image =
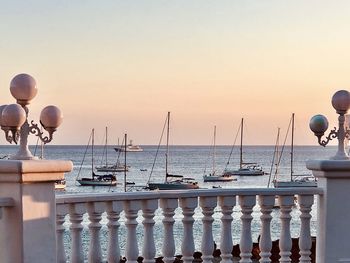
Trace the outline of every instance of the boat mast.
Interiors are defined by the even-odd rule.
[[[165,158],[166,164],[165,162],[166,181],[167,183],[168,170],[168,166],[169,144],[169,139],[170,123],[170,112],[168,112],[167,119],[167,130],[166,147],[166,153]]]
[[[213,161],[212,159],[213,163],[213,168],[212,175],[216,174],[215,173],[215,165],[216,149],[216,124],[214,127],[214,136],[213,151]]]
[[[93,177],[94,169],[94,129],[92,129],[92,149],[91,147],[92,151],[92,156],[91,154],[92,158],[92,179],[94,176]]]
[[[126,192],[126,183],[127,185],[126,178],[126,172],[127,168],[126,161],[127,149],[126,151],[127,147],[127,134],[125,134],[124,137],[124,151],[125,149],[124,154],[124,192]]]
[[[291,174],[291,181],[293,181],[293,160],[294,144],[294,113],[292,113],[292,130],[291,135],[292,133],[291,138],[291,172],[290,170]]]
[[[241,133],[240,148],[240,169],[242,169],[243,159],[243,117],[241,120]]]
[[[105,148],[106,154],[105,152],[106,162],[106,169],[108,165],[108,161],[106,160],[108,160],[107,156],[108,158],[107,154],[108,146],[107,148],[108,144],[108,128],[106,125],[105,130],[106,137],[105,140]]]

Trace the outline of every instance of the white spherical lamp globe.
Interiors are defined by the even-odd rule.
[[[51,105],[46,107],[41,111],[40,117],[40,121],[42,125],[45,129],[55,129],[62,123],[63,117],[63,116],[59,108],[55,106]]]
[[[1,126],[19,130],[26,120],[26,113],[24,109],[18,104],[10,104],[3,108],[1,115]]]
[[[2,115],[3,109],[8,105],[4,104],[6,105],[1,105],[0,108],[0,126],[2,126]]]
[[[314,132],[315,135],[321,135],[321,137],[328,128],[328,121],[326,117],[322,115],[316,115],[312,117],[309,124],[310,129]]]
[[[338,114],[345,114],[348,110],[350,106],[350,93],[346,90],[339,90],[333,95],[332,100],[332,105]]]
[[[36,96],[37,92],[36,82],[34,78],[31,76],[27,74],[23,73],[24,74],[19,74],[15,76],[12,80],[10,84],[10,91],[12,95],[17,101],[17,103],[23,106],[29,104],[32,99]]]

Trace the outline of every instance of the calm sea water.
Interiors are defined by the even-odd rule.
[[[223,187],[235,188],[266,187],[268,182],[268,175],[257,177],[240,177],[237,181],[226,183],[204,183],[202,179],[204,172],[208,173],[212,171],[212,148],[209,146],[174,146],[170,149],[169,172],[195,178],[199,183],[200,187],[210,188],[214,185],[219,185]],[[65,193],[92,192],[123,191],[123,185],[124,177],[123,173],[117,173],[118,186],[114,187],[82,187],[77,184],[75,180],[78,175],[86,177],[91,175],[91,148],[86,152],[85,159],[83,163],[84,154],[86,150],[86,146],[59,146],[49,145],[45,147],[44,159],[56,159],[71,160],[75,166],[71,173],[66,174],[67,187]],[[127,153],[127,165],[132,166],[127,174],[127,181],[131,181],[140,186],[145,186],[148,180],[156,182],[160,182],[164,181],[165,169],[165,147],[160,148],[154,167],[153,173],[150,179],[150,173],[156,154],[157,146],[142,146],[144,152],[133,152]],[[294,146],[294,174],[312,174],[305,167],[306,160],[311,159],[323,159],[332,156],[336,151],[335,147],[305,146]],[[245,162],[256,162],[262,166],[265,172],[270,172],[271,165],[273,156],[274,146],[245,146],[243,152],[243,158]],[[216,149],[216,159],[215,163],[217,171],[222,171],[225,167],[227,163],[231,149],[231,146],[218,146]],[[288,180],[290,172],[290,147],[285,147],[282,160],[280,166],[281,179]],[[105,163],[103,156],[104,146],[95,146],[94,156],[94,160],[95,165],[100,165]],[[239,148],[235,146],[228,168],[237,168],[239,164]],[[111,145],[108,149],[107,155],[109,165],[117,162],[118,154]],[[11,146],[2,146],[2,154],[10,154],[14,152],[15,148]],[[122,163],[124,162],[124,154],[122,153],[119,158]],[[37,149],[37,155],[40,155],[40,149]],[[33,153],[35,148],[31,147]]]
[[[225,183],[204,183],[202,179],[203,173],[212,171],[212,150],[210,146],[173,146],[170,152],[169,171],[173,173],[195,178],[201,187],[210,188],[214,185],[219,185],[226,188],[245,188],[266,187],[268,182],[268,175],[253,177],[238,177],[237,181]],[[91,152],[89,148],[85,155],[86,146],[58,146],[50,145],[45,147],[44,159],[54,159],[71,160],[74,165],[73,172],[66,174],[67,187],[66,191],[56,193],[61,194],[115,192],[123,192],[123,173],[117,173],[118,185],[115,187],[81,187],[74,181],[79,176],[91,176]],[[127,181],[133,181],[136,185],[143,186],[147,183],[157,150],[157,146],[143,146],[144,152],[127,153],[127,164],[131,166],[130,170],[127,174]],[[294,157],[294,174],[311,174],[304,165],[307,159],[324,159],[334,155],[336,151],[336,147],[302,146],[295,146]],[[274,146],[246,146],[244,150],[244,162],[257,162],[262,166],[265,172],[269,172],[272,162]],[[154,171],[150,180],[157,182],[164,180],[165,168],[165,148],[161,147],[154,167]],[[225,167],[231,150],[231,146],[217,146],[216,151],[216,169],[221,172]],[[177,248],[176,253],[181,253],[180,249],[183,230],[181,221],[182,217],[180,207],[175,216],[174,230]],[[161,211],[157,210],[155,218],[155,230],[157,255],[161,255],[162,235]],[[290,148],[286,147],[280,164],[281,178],[288,181],[290,170]],[[194,216],[195,220],[194,227],[195,242],[196,250],[200,250],[202,229],[201,214],[199,207]],[[234,221],[232,226],[233,238],[234,243],[239,243],[241,227],[239,223],[241,214],[238,207],[235,207],[233,214]],[[280,231],[279,210],[277,209],[272,212],[273,218],[271,226],[271,234],[273,239],[278,239]],[[256,243],[260,231],[259,208],[255,207],[253,214],[252,229],[253,239]],[[300,223],[299,218],[300,212],[295,208],[292,212],[291,230],[293,238],[299,236]],[[215,243],[220,244],[220,211],[218,207],[214,216],[213,230]],[[126,237],[125,218],[122,213],[120,221],[120,244],[123,255],[124,253]],[[105,225],[107,221],[105,214],[102,220],[103,225],[101,232],[102,252],[106,256],[107,242],[107,229]],[[233,149],[233,154],[228,167],[237,169],[239,162],[239,147]],[[104,146],[95,146],[95,166],[106,162],[102,160]],[[83,238],[84,251],[87,251],[89,240],[87,215],[85,216]],[[119,156],[112,147],[108,147],[108,164],[114,164]],[[139,225],[137,229],[139,245],[141,249],[143,233],[141,212],[138,219]],[[311,219],[312,234],[316,235],[316,210],[314,206]],[[13,154],[17,149],[12,146],[1,146],[1,154]],[[69,248],[70,237],[68,232],[69,222],[66,223],[67,230],[65,235],[67,255],[69,255]],[[123,153],[119,158],[123,162],[124,158]],[[40,149],[37,149],[37,155],[40,155]],[[30,147],[33,153],[35,147]],[[85,162],[81,162],[85,156]],[[148,171],[140,171],[146,169]]]

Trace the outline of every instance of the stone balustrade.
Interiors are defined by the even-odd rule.
[[[121,193],[60,195],[56,197],[57,249],[57,262],[82,262],[86,259],[90,262],[119,262],[121,256],[125,256],[128,262],[137,262],[138,256],[142,256],[145,263],[154,262],[155,257],[161,255],[166,263],[174,262],[175,251],[181,247],[180,251],[184,263],[192,262],[195,249],[195,240],[201,239],[199,250],[202,252],[202,258],[204,263],[212,262],[214,247],[213,227],[214,217],[221,221],[219,246],[223,263],[232,262],[233,233],[231,229],[240,223],[240,262],[251,262],[251,255],[253,243],[252,230],[253,211],[260,211],[259,232],[260,262],[270,262],[272,242],[271,229],[272,212],[277,202],[279,207],[280,238],[280,262],[291,262],[290,258],[292,245],[291,232],[291,212],[294,206],[300,212],[300,225],[299,244],[301,257],[300,262],[310,262],[311,237],[310,230],[311,209],[314,202],[314,195],[322,196],[324,191],[320,188],[307,188],[289,189],[209,189],[191,190]],[[160,241],[155,239],[155,217],[162,224]],[[196,220],[201,222],[201,237],[194,237],[193,227]],[[241,215],[238,223],[232,216],[234,209],[240,209]],[[175,221],[180,221],[182,231],[179,235],[174,227]],[[121,248],[121,224],[123,223],[125,232],[123,243],[123,252]],[[181,236],[181,246],[176,247],[175,236]],[[82,244],[88,240],[89,244],[87,252]],[[161,249],[157,249],[156,242],[162,244]],[[101,227],[106,229],[107,234],[102,234]],[[176,216],[176,211],[180,211],[180,217]],[[199,218],[197,211],[200,207]],[[108,251],[103,252],[102,247]]]

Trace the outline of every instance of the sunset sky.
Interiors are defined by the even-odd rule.
[[[31,119],[38,120],[41,109],[47,105],[54,104],[61,108],[64,115],[64,122],[55,135],[54,144],[86,144],[92,127],[96,129],[97,136],[96,141],[101,143],[105,126],[109,126],[110,142],[115,143],[126,131],[136,144],[157,144],[167,111],[171,111],[171,143],[176,144],[210,144],[212,140],[213,126],[217,125],[217,143],[230,145],[233,141],[241,118],[245,118],[246,135],[245,142],[252,145],[274,145],[278,126],[285,132],[292,112],[296,114],[295,143],[316,145],[316,139],[308,128],[309,119],[315,114],[321,113],[329,117],[331,127],[336,125],[336,114],[330,103],[331,97],[337,89],[350,89],[350,1],[268,1],[158,0],[138,1],[96,0],[30,1],[1,1],[0,20],[0,104],[8,104],[14,101],[9,92],[9,83],[16,74],[25,72],[32,75],[38,82],[38,94],[30,106]],[[4,136],[0,136],[0,144],[6,144]],[[31,143],[37,141],[32,135]]]

